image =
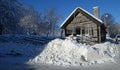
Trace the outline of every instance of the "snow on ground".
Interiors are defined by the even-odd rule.
[[[98,63],[99,64],[107,62],[114,62],[114,58],[117,53],[118,53],[118,48],[117,50],[118,45],[115,44],[110,42],[100,43],[102,44],[97,44],[90,46],[92,45],[80,44],[82,43],[77,43],[77,41],[75,41],[73,37],[72,40],[69,36],[68,38],[64,40],[60,39],[57,39],[53,40],[47,44],[43,52],[41,53],[33,59],[31,59],[30,58],[29,63],[43,63],[56,65],[60,65],[65,66],[65,65],[70,66],[81,66],[94,64]]]
[[[82,66],[94,64],[99,64],[107,62],[115,62],[114,58],[118,52],[118,48],[117,50],[118,45],[114,43],[107,41],[108,42],[92,45],[88,45],[80,43],[77,42],[75,37],[67,37],[67,38],[63,40],[64,39],[55,39],[50,42],[49,43],[50,39],[48,38],[43,37],[25,36],[16,36],[12,35],[8,36],[4,35],[5,36],[0,36],[0,61],[4,61],[8,62],[9,61],[14,62],[16,59],[17,63],[21,62],[34,63],[41,63],[57,65],[68,66]]]
[[[59,39],[52,40],[52,41],[45,45],[47,39],[46,39],[43,37],[35,37],[17,36],[19,37],[13,36],[0,36],[0,70],[120,70],[119,68],[120,66],[120,54],[117,52],[120,51],[120,44],[118,44],[112,43],[109,39],[107,42],[93,45],[89,45],[78,43],[74,40],[76,38],[71,38],[69,37],[66,39],[65,40]],[[116,61],[118,63],[110,63]],[[71,67],[66,67],[66,64],[67,65]],[[55,66],[57,65],[63,65],[61,66]],[[49,65],[49,64],[53,64],[54,65]],[[28,64],[24,64],[24,63],[28,63]],[[29,64],[30,62],[32,64]],[[105,64],[100,64],[103,63]],[[63,67],[64,65],[65,67]],[[92,64],[94,65],[91,65]],[[83,66],[80,66],[81,65]],[[85,65],[87,66],[84,66]],[[76,67],[77,66],[79,67]]]
[[[0,51],[1,57],[4,56],[4,57],[9,55],[10,56],[24,56],[28,57],[36,54],[34,53],[37,53],[37,51],[41,51],[42,49],[41,50],[40,46],[36,46],[31,44],[24,44],[18,43],[8,42],[6,43],[0,43]]]
[[[29,59],[32,59],[43,51],[45,44],[47,44],[50,40],[50,39],[45,37],[39,36],[34,36],[18,35],[0,35],[0,62],[4,62],[5,60],[5,62],[18,63],[25,63],[29,61]]]

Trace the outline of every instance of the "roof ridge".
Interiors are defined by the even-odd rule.
[[[93,15],[93,14],[90,13],[84,9],[80,7],[76,7],[65,20],[60,26],[61,28],[67,20],[73,15],[71,14],[75,14],[74,13],[77,9],[81,9],[82,10],[89,15],[100,22],[101,23],[103,23],[102,20],[101,20]]]

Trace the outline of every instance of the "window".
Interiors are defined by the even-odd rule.
[[[68,34],[71,34],[72,32],[72,30],[66,30]]]
[[[80,35],[81,33],[81,35],[84,34],[85,34],[85,27],[76,27],[76,34]]]
[[[93,29],[91,26],[92,38],[94,36]]]

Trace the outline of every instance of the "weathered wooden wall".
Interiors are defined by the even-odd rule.
[[[76,34],[85,35],[91,37],[93,41],[98,41],[98,35],[99,37],[98,33],[99,35],[98,29],[98,25],[92,21],[90,20],[86,17],[80,13],[76,16],[75,16],[73,20],[67,25],[65,30],[66,34],[67,35]],[[79,31],[81,32],[78,32]]]

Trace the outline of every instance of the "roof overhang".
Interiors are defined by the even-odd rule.
[[[97,18],[93,15],[87,11],[80,7],[78,7],[73,10],[73,11],[65,20],[61,25],[60,27],[63,28],[68,25],[69,22],[72,21],[72,20],[74,16],[74,12],[75,14],[80,12],[87,16],[89,16],[90,19],[93,20],[100,25],[103,23],[100,19]]]

